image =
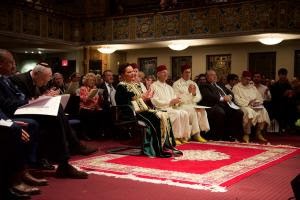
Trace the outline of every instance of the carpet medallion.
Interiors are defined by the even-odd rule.
[[[282,161],[300,153],[299,149],[294,147],[251,144],[232,143],[228,142],[210,142],[205,144],[193,143],[187,143],[178,147],[183,153],[182,157],[162,158],[151,158],[144,156],[135,156],[112,154],[107,154],[74,161],[73,160],[72,164],[88,172],[103,175],[140,181],[161,184],[165,184],[196,189],[210,190],[216,192],[225,192],[227,187],[237,182],[242,179],[268,167],[275,165]]]

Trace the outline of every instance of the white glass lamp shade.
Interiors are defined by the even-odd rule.
[[[283,41],[283,39],[279,37],[275,37],[269,36],[271,37],[266,37],[259,39],[259,42],[263,43],[261,44],[270,45],[274,45],[278,44]]]
[[[102,48],[98,48],[97,50],[102,53],[105,54],[110,54],[116,51],[118,49],[111,47],[100,47]]]
[[[173,50],[180,51],[185,49],[189,47],[189,45],[187,43],[183,42],[173,42],[167,46],[169,47],[169,48]]]

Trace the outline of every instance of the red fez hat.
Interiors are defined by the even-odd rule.
[[[243,71],[242,76],[243,77],[252,77],[252,76],[251,72],[247,71]]]
[[[136,63],[132,63],[129,65],[131,65],[133,69],[134,69],[138,68],[139,70],[139,68],[137,64]]]
[[[159,65],[156,70],[156,73],[161,72],[159,71],[167,70],[167,67],[164,65]]]
[[[186,64],[184,65],[182,65],[181,68],[181,73],[183,73],[186,69],[190,69],[192,67],[190,65]]]

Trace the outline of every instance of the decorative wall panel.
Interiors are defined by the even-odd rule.
[[[23,12],[23,33],[30,35],[40,36],[40,15],[37,13],[27,13]]]
[[[64,28],[63,39],[66,41],[71,41],[72,39],[72,32],[73,32],[71,28],[72,27],[71,25],[71,21],[67,20],[66,19],[63,23],[63,30]]]
[[[95,21],[93,22],[92,23],[92,40],[95,41],[102,41],[106,40],[105,34],[106,36],[105,27],[106,26],[105,21]]]
[[[52,18],[48,18],[48,36],[49,38],[58,39],[63,39],[63,20],[59,19]]]
[[[13,14],[12,10],[8,10],[4,8],[0,8],[0,30],[7,31],[12,31],[13,29]]]
[[[15,33],[23,33],[29,36],[36,36],[40,39],[46,39],[50,38],[59,41],[67,41],[76,43],[80,42],[84,45],[99,43],[114,43],[144,40],[142,41],[164,40],[178,38],[182,38],[186,39],[193,38],[214,37],[222,35],[245,35],[250,33],[281,32],[300,33],[300,0],[281,0],[277,1],[265,0],[249,0],[225,4],[181,10],[176,10],[169,12],[160,12],[148,14],[113,17],[92,17],[96,12],[97,8],[90,12],[86,12],[86,8],[93,6],[96,1],[92,1],[92,4],[84,4],[85,6],[78,16],[64,15],[55,15],[49,11],[42,12],[33,8],[10,7],[3,5],[0,9],[0,30]]]
[[[125,40],[129,39],[129,18],[121,18],[117,19],[113,19],[113,40]]]
[[[208,19],[209,14],[207,9],[201,9],[197,10],[193,10],[190,12],[189,13],[190,20],[189,27],[189,33],[192,34],[205,34],[209,33],[209,17]]]
[[[165,14],[161,15],[160,19],[159,28],[160,30],[161,28],[161,37],[163,37],[176,36],[180,34],[180,17],[179,13],[175,13],[173,14]]]
[[[154,37],[154,25],[155,27],[154,20],[154,16],[140,16],[136,18],[136,37],[137,39],[152,38]]]

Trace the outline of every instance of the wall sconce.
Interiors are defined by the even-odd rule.
[[[261,44],[270,45],[274,45],[278,44],[283,41],[283,38],[276,36],[270,35],[268,36],[267,36],[263,38],[259,39],[259,42],[263,43]]]
[[[180,51],[185,49],[189,47],[190,46],[186,43],[188,42],[179,41],[175,41],[168,45],[169,48],[173,50]]]
[[[112,47],[106,46],[104,47],[98,48],[97,50],[101,53],[106,54],[110,54],[116,51],[117,49]]]

